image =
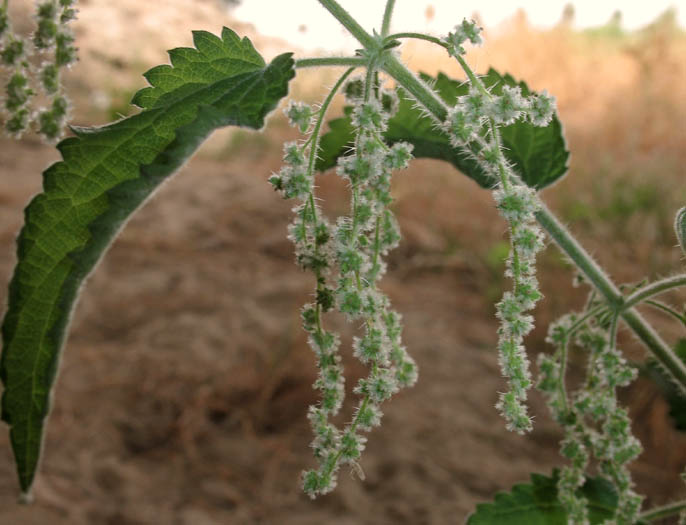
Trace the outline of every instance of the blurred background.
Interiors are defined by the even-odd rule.
[[[0,524],[55,524],[440,524],[461,523],[474,506],[536,472],[547,474],[562,461],[557,453],[560,435],[538,393],[531,393],[536,430],[524,437],[509,433],[493,407],[504,385],[497,368],[494,305],[509,284],[502,276],[508,248],[504,224],[494,210],[490,195],[443,163],[419,160],[394,179],[395,208],[405,239],[391,257],[383,287],[405,319],[404,341],[420,366],[420,383],[387,403],[382,427],[372,433],[362,460],[364,483],[342,470],[337,491],[312,503],[299,490],[299,472],[312,466],[306,410],[316,399],[314,361],[300,326],[299,307],[311,298],[313,279],[297,270],[286,234],[291,205],[277,197],[265,179],[280,167],[282,142],[298,137],[277,111],[263,133],[229,130],[216,133],[191,162],[130,221],[82,292],[62,363],[33,507],[16,505],[17,487],[7,435],[0,432]],[[572,158],[568,176],[543,193],[546,201],[618,282],[629,283],[681,271],[684,263],[672,230],[673,214],[686,203],[686,36],[683,13],[665,3],[589,2],[499,2],[399,1],[396,29],[447,32],[465,16],[475,16],[485,27],[485,46],[469,51],[468,60],[481,73],[491,66],[556,95]],[[76,125],[102,124],[135,111],[128,103],[148,68],[167,61],[165,49],[191,44],[191,29],[219,32],[223,24],[248,37],[266,58],[291,49],[298,55],[349,53],[355,48],[314,0],[291,2],[197,0],[189,1],[81,0],[75,31],[81,59],[66,77]],[[636,481],[650,506],[686,496],[679,474],[686,463],[686,437],[674,429],[665,402],[651,382],[641,379],[619,395],[629,407],[646,452],[632,465]],[[0,139],[0,295],[3,302],[14,261],[14,241],[27,200],[41,188],[41,171],[59,158],[56,151],[29,135],[18,143]],[[536,307],[537,329],[526,341],[531,356],[551,350],[544,340],[547,322],[583,304],[586,289],[572,287],[573,270],[552,245],[540,258],[540,280],[545,299]],[[415,70],[460,76],[444,51],[424,43],[406,43],[400,51]],[[341,72],[306,70],[291,84],[294,98],[319,102]],[[347,213],[346,187],[331,173],[319,178],[320,194],[330,215]],[[333,316],[327,322],[342,332],[349,387],[366,372],[346,351],[356,328]],[[383,1],[342,1],[369,28],[380,23]],[[30,0],[10,2],[16,28],[27,31],[32,27]],[[645,312],[671,343],[684,335],[680,328],[658,314]],[[645,356],[628,331],[620,331],[620,343],[636,361]],[[585,356],[571,355],[571,377],[580,376]]]

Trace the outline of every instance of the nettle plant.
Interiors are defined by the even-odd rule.
[[[287,52],[266,63],[248,40],[225,28],[220,37],[204,31],[194,31],[194,47],[170,50],[171,65],[157,66],[144,74],[150,85],[133,96],[140,113],[99,128],[70,128],[73,135],[56,145],[63,158],[44,172],[44,190],[30,202],[17,243],[18,262],[9,287],[9,303],[2,327],[3,345],[0,374],[3,384],[2,419],[8,423],[22,492],[28,497],[40,458],[42,438],[61,350],[80,287],[131,214],[194,153],[211,132],[225,125],[259,129],[285,96],[298,69],[317,67],[347,68],[317,108],[291,100],[284,112],[304,137],[284,145],[284,166],[268,180],[284,198],[295,200],[294,219],[288,230],[299,267],[314,274],[314,299],[299,312],[320,372],[315,384],[322,397],[307,413],[314,435],[311,445],[318,466],[302,473],[303,492],[313,498],[333,491],[342,465],[363,476],[359,463],[369,432],[382,422],[382,406],[398,389],[414,385],[419,369],[401,342],[402,320],[377,285],[386,268],[383,258],[401,239],[392,210],[391,172],[407,167],[413,156],[445,160],[489,191],[508,226],[510,249],[506,272],[513,284],[497,305],[499,362],[508,387],[496,404],[509,430],[528,433],[533,425],[526,405],[528,391],[535,386],[546,396],[553,417],[563,429],[563,466],[550,476],[537,475],[487,504],[479,504],[468,524],[525,523],[646,523],[683,512],[686,501],[642,511],[643,497],[635,492],[628,465],[641,453],[641,444],[632,436],[629,412],[618,403],[616,391],[637,377],[637,364],[628,362],[616,344],[621,321],[646,345],[655,372],[669,380],[672,394],[686,390],[686,368],[681,347],[672,349],[634,308],[642,303],[657,307],[686,324],[684,315],[654,298],[660,293],[686,285],[686,274],[621,291],[542,202],[537,192],[566,174],[568,155],[553,97],[492,69],[484,76],[475,75],[465,60],[465,46],[481,44],[481,28],[466,19],[443,39],[419,33],[390,33],[394,0],[387,0],[380,30],[367,33],[336,0],[318,0],[362,45],[354,57],[294,58]],[[66,26],[75,14],[71,0],[42,1],[37,5],[37,30],[31,41],[12,33],[5,0],[0,9],[0,56],[8,73],[5,128],[14,136],[31,125],[51,140],[61,131],[67,105],[59,83],[59,69],[74,60],[73,40]],[[535,324],[530,312],[542,297],[536,278],[536,257],[548,238],[557,244],[592,290],[585,307],[550,324],[548,339],[554,352],[538,355],[538,378],[533,379],[523,341]],[[339,336],[325,327],[325,313],[336,309],[361,328],[351,352],[370,369],[352,390],[358,398],[351,422],[338,420],[345,393]],[[397,48],[405,38],[421,39],[444,48],[464,70],[466,82],[414,74],[399,60]],[[325,215],[316,196],[315,174],[333,167],[347,181],[351,196],[350,214],[332,220]],[[571,386],[566,376],[568,353],[585,351],[588,363],[584,380]],[[329,132],[322,133],[330,105],[338,93],[346,97],[345,115],[328,123]],[[50,108],[31,113],[28,106],[36,84],[53,99]],[[682,249],[686,249],[686,208],[676,214],[675,230]],[[28,61],[32,51],[50,59],[37,66]]]

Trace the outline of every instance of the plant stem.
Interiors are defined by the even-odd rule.
[[[393,78],[423,106],[428,110],[430,114],[437,122],[442,124],[447,117],[448,109],[444,102],[423,82],[411,71],[404,66],[395,56],[391,55],[384,58],[383,67],[385,72]]]
[[[389,41],[400,38],[409,38],[427,41],[438,45],[447,49],[447,45],[442,41],[438,38],[420,33],[410,32],[403,32],[397,33],[391,35],[385,36],[385,40]]]
[[[675,502],[659,507],[641,513],[638,517],[638,521],[651,521],[675,515],[684,510],[686,510],[686,499],[681,501]]]
[[[318,0],[322,6],[326,9],[367,49],[377,49],[378,45],[377,41],[363,28],[358,23],[336,0]]]
[[[319,146],[319,134],[327,111],[334,97],[339,89],[354,70],[356,67],[350,67],[339,79],[328,94],[321,107],[319,113],[315,126],[308,142],[311,141],[309,162],[308,167],[308,176],[312,176]],[[317,215],[314,197],[314,189],[312,189],[309,194],[308,202],[312,209],[315,229],[317,228]],[[315,315],[318,334],[322,332],[321,313],[321,306],[318,300],[315,307]],[[321,291],[321,273],[318,268],[315,272],[317,283],[317,291]],[[319,254],[319,248],[315,243],[315,252]]]
[[[590,318],[594,317],[602,312],[607,306],[603,304],[595,307],[586,313],[572,325],[569,329],[569,337],[578,329]]]
[[[360,67],[365,66],[367,62],[364,58],[358,57],[320,57],[316,58],[309,58],[297,59],[295,62],[295,68],[302,68],[328,66],[355,66]]]
[[[559,394],[562,400],[564,413],[567,414],[569,409],[565,378],[566,378],[567,363],[568,357],[569,337],[567,337],[560,349],[560,371],[558,379],[558,386]]]
[[[311,136],[314,137],[311,146],[308,170],[308,175],[312,175],[319,146],[319,135],[324,119],[326,113],[334,97],[341,86],[354,70],[356,67],[350,67],[338,80],[327,96],[322,105],[313,131]]]
[[[668,290],[686,285],[686,274],[675,275],[652,283],[638,290],[626,297],[624,304],[622,305],[622,309],[628,309],[649,298]]]
[[[395,4],[395,0],[387,0],[387,1],[383,18],[381,30],[381,36],[386,37],[389,31],[393,11]]]
[[[672,316],[678,320],[682,325],[686,325],[686,317],[685,317],[674,310],[674,309],[659,301],[653,300],[646,300],[645,303],[647,305],[654,306],[653,307],[662,311]]]
[[[490,100],[492,98],[491,95],[480,80],[476,76],[470,67],[461,55],[457,54],[455,57],[461,67],[468,77],[472,85],[473,85],[485,96]]]

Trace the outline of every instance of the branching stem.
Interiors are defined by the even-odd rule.
[[[354,71],[355,67],[350,67],[337,81],[322,104],[316,123],[311,136],[311,142],[312,140],[308,169],[308,175],[312,175],[319,145],[319,134],[327,111],[335,95],[345,81],[350,75]]]
[[[430,42],[440,46],[447,49],[448,47],[443,41],[436,37],[431,36],[420,33],[410,32],[402,32],[400,33],[395,33],[391,35],[385,36],[385,41],[390,41],[396,39],[404,38],[408,38],[422,40]]]
[[[681,501],[675,502],[659,507],[641,513],[638,517],[639,521],[645,521],[649,522],[675,515],[685,510],[686,510],[686,499]]]
[[[671,289],[679,287],[686,286],[686,274],[675,275],[652,283],[638,290],[626,297],[621,309],[628,309],[651,297],[653,297]]]
[[[331,66],[338,67],[352,66],[357,67],[365,66],[367,62],[366,59],[359,57],[315,57],[313,58],[307,58],[297,59],[295,62],[295,67],[299,69],[313,67]]]
[[[679,321],[682,325],[686,325],[686,316],[678,313],[674,309],[667,305],[659,301],[649,299],[644,301],[644,304],[649,305],[666,313],[672,316]]]
[[[536,219],[560,248],[603,296],[611,308],[618,309],[623,302],[623,297],[615,284],[603,270],[598,266],[590,255],[566,229],[549,209],[541,201],[541,208],[536,214]],[[671,374],[680,385],[686,391],[686,365],[674,354],[672,350],[647,321],[633,308],[621,311],[621,317],[637,336]],[[384,70],[393,78],[423,106],[424,106],[437,122],[443,122],[447,116],[448,107],[435,93],[394,57],[390,56],[384,62]]]

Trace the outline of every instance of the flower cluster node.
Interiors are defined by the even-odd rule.
[[[492,96],[489,102],[487,112],[497,124],[508,125],[512,124],[523,116],[531,106],[530,100],[522,96],[521,88],[518,86],[511,86],[505,85],[502,89],[502,93],[497,96]]]
[[[312,497],[328,493],[335,488],[339,467],[348,463],[357,473],[361,472],[358,463],[368,438],[359,433],[379,425],[382,415],[380,405],[403,387],[413,386],[417,379],[417,366],[401,342],[401,316],[390,309],[390,301],[376,286],[386,268],[383,257],[399,243],[400,235],[397,223],[389,207],[392,202],[390,190],[391,170],[407,168],[412,156],[412,146],[401,142],[388,146],[382,137],[389,119],[398,107],[397,95],[379,85],[367,86],[364,79],[354,78],[343,86],[346,100],[353,105],[351,118],[356,130],[353,154],[338,159],[337,173],[349,183],[351,194],[351,212],[330,224],[316,203],[312,160],[318,137],[314,136],[303,144],[289,142],[284,145],[284,166],[268,180],[284,198],[300,200],[288,236],[295,245],[296,260],[302,269],[312,271],[316,278],[315,301],[304,306],[301,312],[302,324],[317,359],[319,373],[314,385],[321,397],[317,405],[310,407],[308,415],[315,437],[311,445],[319,465],[317,469],[303,472],[302,482],[304,491]],[[322,314],[335,308],[350,320],[362,320],[364,333],[353,339],[353,355],[370,368],[369,376],[359,380],[353,391],[362,397],[351,422],[341,430],[330,419],[338,414],[344,400],[344,373],[339,352],[339,336],[323,328]],[[310,130],[314,114],[310,106],[291,101],[285,112],[291,123],[303,132]],[[323,118],[324,108],[316,117]]]
[[[301,133],[306,133],[310,126],[314,115],[312,107],[309,105],[304,103],[291,100],[288,105],[284,110],[284,112],[289,121],[290,125],[299,129]]]
[[[528,116],[532,124],[536,126],[543,127],[548,126],[552,120],[556,110],[556,99],[547,93],[547,89],[540,93],[532,95],[529,100]]]
[[[464,19],[459,25],[455,26],[455,31],[448,34],[448,35],[443,41],[450,55],[453,56],[464,55],[466,52],[463,46],[464,43],[468,41],[475,45],[481,45],[483,41],[481,36],[482,28],[473,20]]]

